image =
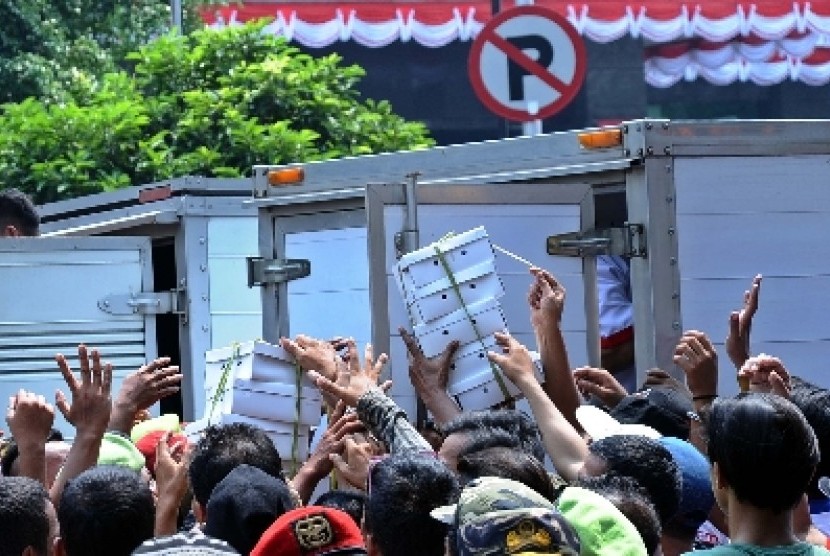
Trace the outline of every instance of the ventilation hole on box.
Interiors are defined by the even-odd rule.
[[[476,288],[476,284],[475,283],[471,283],[470,285],[470,289],[474,289]]]
[[[448,335],[449,333],[449,331],[447,330],[443,330],[442,333],[444,335]]]
[[[462,250],[461,253],[462,256],[467,254],[467,251],[466,250]]]
[[[447,299],[447,294],[442,294],[441,298],[443,299]]]
[[[451,364],[449,368],[451,369],[449,370],[454,370],[456,369],[456,365],[455,364]]]
[[[478,354],[479,358],[484,358],[485,356],[485,354],[484,353],[480,353]]]
[[[438,260],[434,260],[433,262],[434,266],[438,266],[439,265],[439,261]]]
[[[471,323],[474,325],[478,324],[477,323],[476,319],[471,319]]]
[[[483,393],[486,394],[488,393],[488,390],[485,386],[483,389]]]

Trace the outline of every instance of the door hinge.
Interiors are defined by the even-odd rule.
[[[185,305],[184,298],[184,289],[177,289],[168,291],[156,292],[140,292],[124,294],[111,294],[99,300],[98,305],[99,309],[106,313],[113,315],[147,314],[183,314]]]
[[[554,235],[547,238],[547,253],[551,255],[579,257],[602,255],[615,255],[627,257],[647,258],[647,249],[645,228],[643,224],[627,223],[622,227],[591,230]]]
[[[260,286],[272,284],[278,284],[305,277],[310,275],[311,269],[310,261],[306,259],[265,259],[261,257],[247,257],[248,283],[248,287]]]

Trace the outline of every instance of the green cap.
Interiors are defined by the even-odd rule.
[[[494,511],[533,508],[555,509],[553,503],[535,491],[521,483],[508,479],[493,477],[480,477],[472,481],[462,490],[458,504],[439,507],[431,512],[432,517],[447,524],[453,525],[457,523],[462,526],[464,521]]]
[[[564,489],[557,502],[558,510],[577,532],[581,542],[581,556],[649,556],[644,543],[636,528],[611,502],[599,494],[583,488],[569,487]]]
[[[105,433],[101,443],[97,465],[115,465],[125,467],[135,471],[140,471],[145,464],[145,459],[143,455],[131,441],[125,437],[114,433]]]

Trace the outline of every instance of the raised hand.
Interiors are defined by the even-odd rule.
[[[754,277],[750,289],[745,291],[743,305],[741,311],[733,311],[729,317],[729,331],[725,343],[725,347],[728,355],[736,369],[740,370],[744,363],[750,356],[750,335],[753,318],[758,308],[758,302],[762,279],[760,274]]]
[[[524,392],[523,386],[529,382],[538,383],[534,374],[534,365],[528,349],[509,334],[496,332],[495,336],[496,342],[501,349],[501,353],[493,351],[487,353],[488,359],[500,367],[506,376]]]
[[[717,354],[708,337],[703,333],[695,330],[691,330],[684,333],[676,347],[673,361],[685,372],[687,384],[694,401],[706,399],[710,400],[717,396],[718,374]]]
[[[332,382],[336,382],[340,368],[340,358],[336,349],[343,343],[340,339],[326,341],[299,334],[294,340],[287,338],[281,338],[280,345],[292,355],[303,370],[314,370]]]
[[[608,408],[614,408],[628,393],[624,387],[617,381],[609,371],[603,369],[588,367],[581,367],[572,372],[578,388],[583,395],[593,395]]]
[[[790,380],[790,374],[779,359],[765,354],[761,354],[757,356],[748,358],[744,363],[738,373],[739,382],[748,385],[748,390],[752,392],[773,393],[789,399],[791,391]]]
[[[43,397],[21,389],[17,395],[10,397],[6,420],[10,431],[18,446],[19,454],[18,462],[20,475],[33,478],[47,486],[46,473],[46,444],[54,419],[54,409],[52,405],[47,403]]]
[[[374,451],[373,445],[369,442],[358,443],[351,438],[345,438],[342,454],[334,453],[329,456],[339,475],[348,483],[355,488],[365,490],[367,485],[367,479]]]
[[[361,396],[367,392],[371,387],[376,386],[383,367],[389,358],[386,354],[382,354],[375,360],[372,345],[367,343],[364,354],[364,364],[362,368],[354,340],[350,338],[347,342],[347,357],[348,371],[344,380],[338,379],[338,383],[333,382],[315,370],[309,371],[309,376],[323,393],[328,393],[343,401],[348,406],[354,407]],[[387,388],[391,383],[386,382],[381,388]]]
[[[111,404],[112,364],[102,363],[98,349],[93,349],[88,353],[87,347],[83,344],[78,347],[78,352],[81,380],[77,380],[66,359],[61,353],[55,358],[71,394],[71,406],[61,390],[56,391],[56,405],[67,421],[75,427],[78,434],[88,433],[94,436],[101,436],[106,430],[110,418]]]
[[[418,343],[402,326],[399,331],[409,354],[409,375],[412,383],[418,393],[437,391],[435,390],[445,391],[447,387],[450,368],[453,357],[459,346],[459,341],[451,341],[440,355],[430,358],[425,357]]]
[[[160,400],[179,391],[182,377],[178,366],[170,366],[170,357],[160,357],[143,366],[125,378],[115,399],[108,429],[128,433],[139,414]]]
[[[188,445],[183,441],[172,446],[168,445],[172,433],[167,432],[160,439],[156,447],[155,473],[157,490],[159,498],[157,504],[154,532],[155,536],[161,536],[170,535],[176,532],[177,516],[180,505],[188,490],[188,470],[187,455]]]
[[[566,290],[551,273],[545,270],[533,267],[529,270],[535,278],[528,294],[528,301],[531,312],[531,323],[535,327],[559,326],[565,305]]]

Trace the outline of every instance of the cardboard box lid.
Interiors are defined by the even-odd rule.
[[[477,227],[468,231],[441,239],[417,250],[413,251],[402,256],[396,266],[400,271],[418,262],[436,257],[435,245],[442,251],[445,252],[480,239],[488,237],[484,227]]]
[[[243,390],[277,396],[292,397],[296,395],[297,389],[295,384],[258,381],[243,379],[235,379],[233,386],[235,390]],[[300,397],[303,399],[316,400],[320,400],[322,397],[318,389],[312,385],[304,373],[303,380],[300,390],[301,392]]]
[[[278,345],[271,344],[260,340],[242,342],[237,345],[223,347],[210,350],[205,353],[206,363],[214,363],[227,361],[234,356],[234,350],[238,349],[238,356],[241,357],[253,354],[288,362],[294,364],[294,359],[285,349]]]

